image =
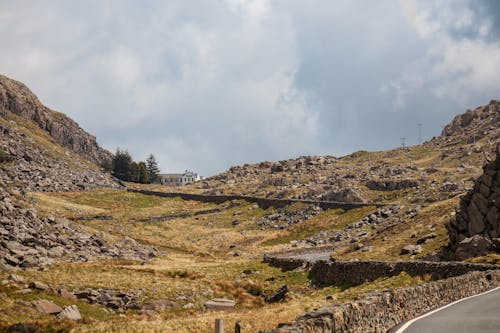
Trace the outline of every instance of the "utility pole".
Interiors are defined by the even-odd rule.
[[[422,144],[422,123],[419,123],[417,124],[418,128],[418,134],[419,144]]]
[[[405,140],[408,138],[402,137],[401,138],[401,144],[404,149],[405,146]]]

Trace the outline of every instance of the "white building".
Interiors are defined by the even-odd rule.
[[[202,178],[199,174],[194,172],[195,171],[190,171],[186,170],[184,173],[166,174],[161,174],[159,175],[160,179],[160,183],[163,185],[176,186],[181,186],[193,183],[202,179]]]

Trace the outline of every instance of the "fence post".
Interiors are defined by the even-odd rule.
[[[215,322],[215,333],[225,333],[224,328],[224,319],[216,319]]]
[[[241,333],[241,327],[242,329],[241,322],[239,321],[240,320],[236,321],[235,326],[235,333]]]

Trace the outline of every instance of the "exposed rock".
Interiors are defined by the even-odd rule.
[[[45,131],[61,145],[70,149],[81,156],[90,161],[101,165],[111,163],[112,154],[98,146],[95,138],[86,132],[74,121],[65,115],[61,113],[51,110],[41,104],[37,97],[23,84],[19,82],[0,75],[0,115],[5,115],[8,111],[21,117],[38,125],[39,128]],[[32,158],[28,150],[23,156],[28,160]]]
[[[484,254],[497,247],[491,246],[491,240],[500,236],[500,219],[499,215],[500,205],[500,144],[497,144],[496,151],[496,157],[484,165],[483,170],[483,175],[475,180],[475,184],[472,190],[467,193],[460,201],[460,207],[455,216],[446,225],[450,240],[451,247],[457,251],[457,258],[463,259]]]
[[[366,202],[358,192],[351,188],[345,188],[339,191],[331,191],[325,194],[321,197],[321,199],[326,201],[345,202]]]
[[[21,276],[13,274],[10,274],[8,278],[9,281],[20,283],[24,282],[24,278]]]
[[[75,321],[82,320],[82,317],[77,306],[76,305],[72,305],[65,308],[56,316],[60,319],[64,319],[73,320]]]
[[[456,250],[456,255],[458,260],[464,260],[471,257],[475,257],[484,255],[489,252],[492,248],[492,242],[488,238],[478,235],[473,236],[465,239],[460,242]]]
[[[70,292],[64,288],[62,288],[58,290],[58,294],[62,297],[68,299],[76,299],[77,297],[71,292]]]
[[[65,219],[49,217],[41,218],[37,217],[32,210],[20,207],[23,203],[12,208],[6,208],[4,202],[10,203],[12,196],[7,190],[0,186],[0,210],[0,263],[13,267],[32,267],[52,264],[56,261],[86,261],[96,257],[123,258],[139,260],[146,260],[153,257],[158,253],[155,249],[143,246],[128,237],[111,245],[104,239],[104,234],[92,235],[82,231],[78,224]]]
[[[403,247],[401,251],[401,254],[408,254],[413,255],[418,254],[423,252],[422,247],[419,245],[407,245]]]
[[[36,281],[29,283],[29,288],[40,290],[45,290],[49,289],[49,286],[43,283]]]
[[[40,299],[32,302],[33,305],[37,311],[47,314],[57,314],[64,310],[56,304],[50,301],[44,299]]]
[[[438,236],[434,233],[430,233],[421,237],[417,240],[417,244],[420,244],[425,243],[437,237]]]
[[[295,224],[306,221],[315,216],[319,215],[322,211],[320,207],[313,205],[309,205],[306,209],[298,208],[300,209],[282,208],[278,209],[274,212],[265,216],[256,223],[262,226],[270,226],[276,229],[284,229],[289,227]]]
[[[142,307],[140,298],[141,292],[139,291],[117,291],[113,289],[96,289],[86,288],[86,289],[74,291],[73,293],[76,297],[76,298],[85,300],[91,304],[99,304],[114,310],[123,309],[121,310],[130,309],[139,309]]]
[[[205,302],[204,305],[207,310],[233,310],[235,306],[236,302],[234,300],[224,299],[212,299]]]
[[[391,191],[417,187],[419,186],[419,182],[415,180],[407,179],[396,180],[390,179],[383,180],[371,180],[366,183],[367,187],[372,190],[383,191]]]
[[[285,299],[286,295],[289,291],[289,289],[287,285],[284,285],[281,287],[271,295],[268,297],[266,297],[265,301],[268,303],[274,303],[279,302]]]

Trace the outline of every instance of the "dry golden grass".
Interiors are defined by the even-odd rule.
[[[326,295],[334,295],[339,302],[359,297],[366,292],[424,282],[422,278],[402,275],[388,279],[383,279],[352,288],[331,287],[320,289],[312,289],[305,271],[282,272],[261,262],[262,253],[285,248],[289,240],[306,237],[322,230],[343,228],[374,211],[376,207],[365,207],[349,211],[330,210],[285,230],[277,230],[258,226],[256,222],[274,209],[263,210],[245,202],[230,209],[227,204],[216,205],[171,198],[162,198],[109,189],[74,193],[47,193],[34,195],[40,214],[56,214],[73,218],[93,216],[97,214],[113,216],[110,220],[93,219],[78,221],[85,230],[95,233],[105,231],[115,238],[129,236],[164,251],[160,257],[148,263],[118,260],[103,260],[86,263],[61,263],[42,270],[26,270],[23,274],[28,281],[36,280],[55,286],[64,286],[69,289],[96,288],[112,288],[122,290],[141,290],[144,301],[155,299],[167,299],[179,302],[181,306],[192,304],[189,308],[159,311],[154,317],[147,317],[130,310],[122,315],[103,315],[102,308],[82,304],[87,321],[70,328],[75,332],[212,332],[215,318],[224,317],[228,328],[241,319],[245,331],[274,328],[279,322],[290,321],[302,313],[326,304]],[[388,233],[392,238],[386,243],[381,243],[379,235],[372,240],[377,249],[372,253],[364,253],[367,257],[392,259],[399,256],[400,245],[410,239],[411,232],[424,233],[428,224],[435,223],[440,237],[442,222],[439,218],[439,212],[451,210],[456,201],[430,205],[424,208],[417,219],[404,221]],[[237,300],[236,311],[224,313],[203,311],[204,301],[216,297],[223,297]],[[264,304],[263,297],[286,283],[292,291],[286,302],[272,305]],[[183,213],[189,214],[219,207],[219,212],[155,222],[139,222],[153,216],[165,216]],[[9,305],[0,324],[13,323],[17,307]],[[48,318],[26,311],[26,321],[46,320]],[[33,296],[50,297],[59,304],[63,301],[54,296],[37,294]],[[345,254],[345,258],[358,257],[359,253]],[[237,219],[241,222],[233,227],[233,219]],[[435,244],[441,244],[441,238]]]

